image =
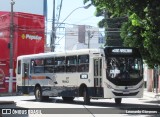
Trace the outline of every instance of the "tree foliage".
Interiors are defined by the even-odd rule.
[[[127,46],[134,47],[138,47],[140,50],[144,59],[148,65],[152,68],[153,68],[155,64],[156,64],[160,65],[160,4],[159,0],[84,0],[84,3],[90,2],[96,7],[98,15],[97,16],[103,15],[103,11],[105,10],[110,13],[111,13],[111,17],[127,16],[128,17],[128,21],[123,24],[121,28],[121,36],[123,40],[124,45]],[[101,27],[103,27],[105,23],[103,19],[103,24],[101,20]]]

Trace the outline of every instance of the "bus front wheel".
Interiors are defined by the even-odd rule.
[[[90,103],[90,97],[89,97],[87,88],[84,88],[83,93],[84,103],[85,105],[89,105]]]
[[[122,98],[115,98],[115,103],[119,105],[120,103],[121,105]]]
[[[40,87],[36,87],[35,91],[35,95],[36,101],[42,101],[43,96],[42,98],[42,92]]]

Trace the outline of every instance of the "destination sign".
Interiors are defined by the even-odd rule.
[[[132,49],[112,49],[112,52],[115,53],[125,53],[123,54],[127,53],[125,54],[132,53]]]

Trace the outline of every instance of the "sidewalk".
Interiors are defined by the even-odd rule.
[[[160,93],[152,92],[148,92],[147,89],[144,89],[144,91],[143,95],[144,93],[143,97],[147,97],[160,99]]]

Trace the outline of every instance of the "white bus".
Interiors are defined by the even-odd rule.
[[[17,81],[17,91],[21,93],[27,93],[34,94],[37,101],[41,101],[50,97],[55,96],[61,96],[65,101],[69,100],[72,101],[76,97],[84,97],[84,104],[89,104],[91,99],[115,98],[115,104],[121,104],[121,98],[138,98],[143,96],[143,62],[141,56],[137,48],[115,47],[106,47],[102,49],[91,49],[77,50],[62,52],[53,52],[19,56],[17,59],[17,71],[16,75]]]

